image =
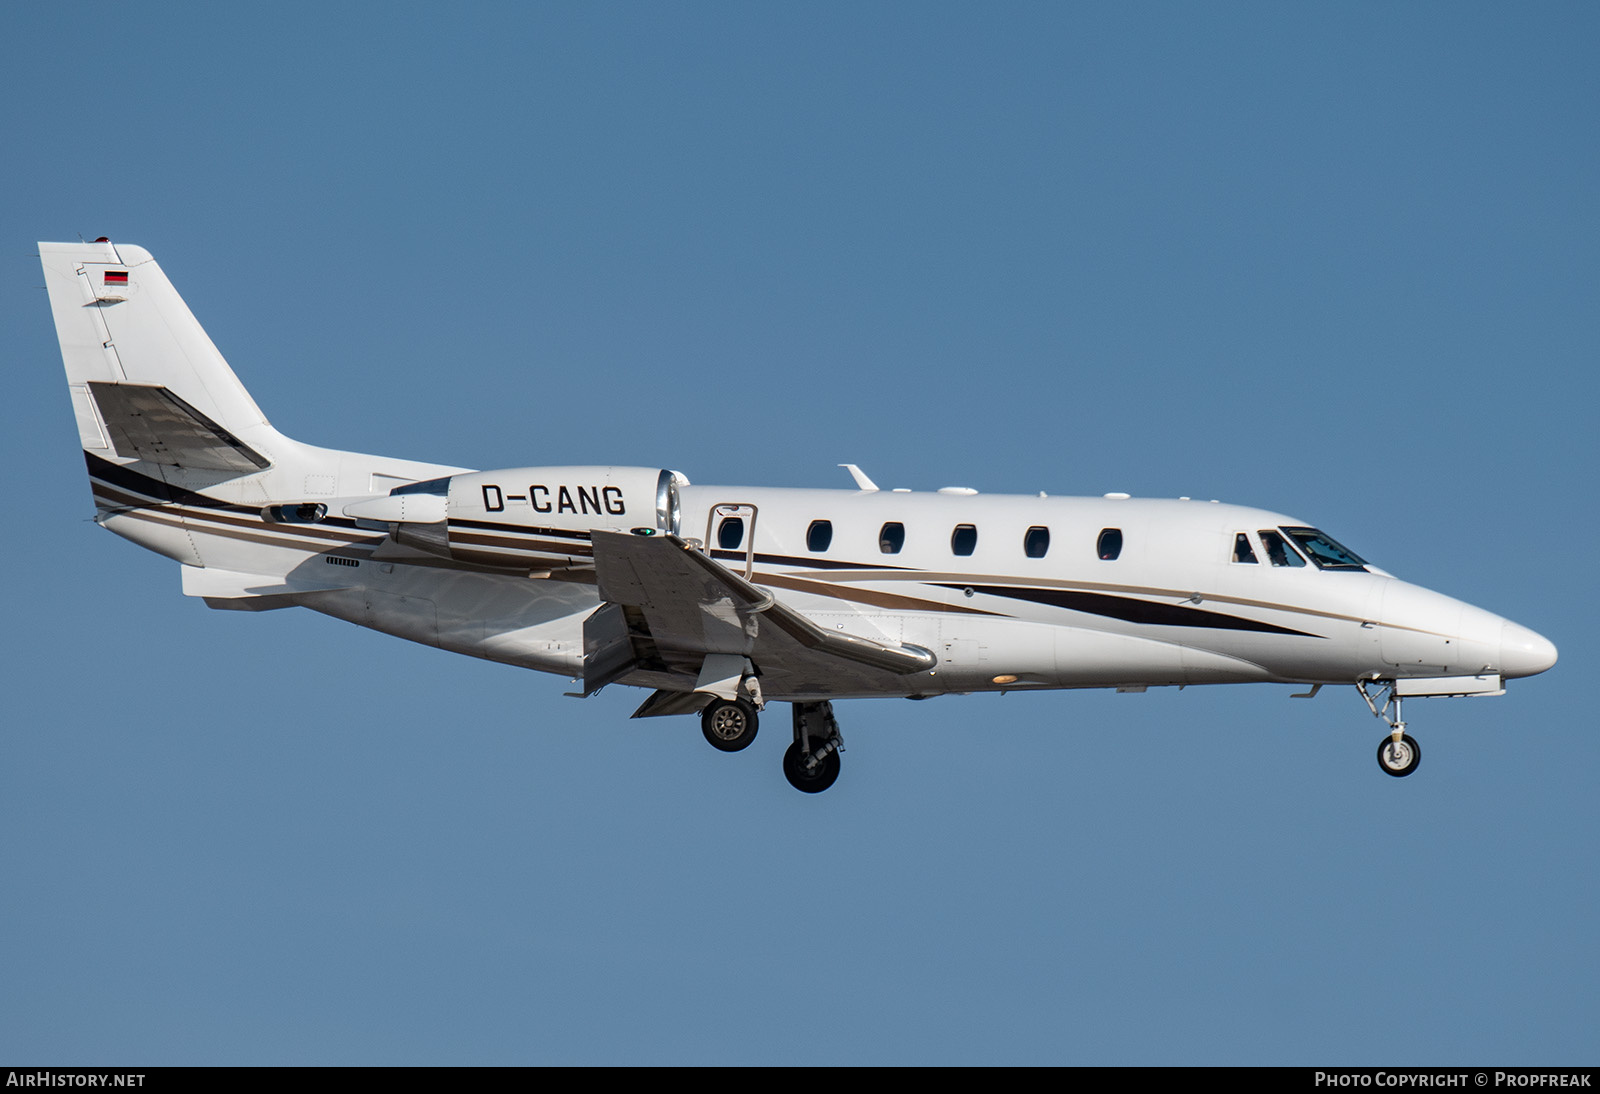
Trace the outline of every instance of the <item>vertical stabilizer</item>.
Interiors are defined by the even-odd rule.
[[[436,478],[461,469],[305,445],[274,430],[148,251],[102,240],[92,243],[40,243],[40,255],[99,523],[105,528],[185,564],[259,576],[281,576],[313,554],[340,543],[367,542],[375,530],[327,513],[336,501],[386,495],[395,485]],[[284,519],[284,508],[315,515],[298,521]]]
[[[153,258],[142,248],[102,241],[94,243],[40,243],[40,255],[83,448],[92,454],[195,468],[254,470],[267,465],[282,441]],[[168,447],[139,441],[152,436],[156,425],[176,442]]]

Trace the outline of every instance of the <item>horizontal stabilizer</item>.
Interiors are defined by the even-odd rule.
[[[169,466],[249,474],[269,467],[271,462],[162,385],[89,381],[88,386],[104,423],[111,446],[119,457]]]
[[[182,590],[185,595],[204,598],[210,606],[246,610],[261,610],[272,607],[290,606],[299,598],[311,594],[336,591],[353,587],[348,583],[314,580],[294,574],[285,576],[244,573],[221,569],[182,565]]]

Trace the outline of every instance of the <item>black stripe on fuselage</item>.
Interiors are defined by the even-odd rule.
[[[1211,628],[1305,637],[1323,636],[1223,613],[1120,596],[1063,589],[941,582],[928,584],[954,590],[970,589],[989,595],[1041,604],[1147,625]],[[150,499],[154,506],[179,505],[204,510],[232,512],[260,519],[258,508],[218,500],[171,484],[84,452],[89,475],[105,483]],[[493,522],[450,520],[451,528],[471,528],[512,537],[512,543],[524,550],[540,550],[538,545],[516,543],[516,537],[545,536],[588,543],[589,533],[572,529],[534,528]],[[764,565],[799,565],[815,570],[908,569],[881,564],[758,553],[753,560]],[[314,525],[282,527],[283,534],[303,533],[314,537],[319,524],[328,530],[322,535],[356,531],[356,522],[347,518],[330,518]],[[712,558],[742,562],[746,555],[738,550],[713,549]],[[817,589],[808,590],[850,601],[848,592]]]
[[[565,538],[584,543],[590,542],[592,537],[589,531],[573,529],[509,524],[494,522],[450,518],[447,525],[452,532],[458,529],[487,532],[510,536],[539,536],[551,538]]]
[[[946,588],[960,590],[970,588],[979,593],[1049,605],[1075,611],[1147,625],[1224,629],[1305,637],[1324,637],[1272,624],[1217,612],[1126,597],[1061,589],[983,585],[941,584]]]
[[[333,515],[308,524],[288,523],[279,525],[263,520],[261,507],[224,501],[169,484],[157,478],[132,470],[130,466],[115,464],[84,451],[85,459],[91,479],[128,493],[127,502],[112,502],[117,506],[132,509],[159,509],[174,506],[195,510],[206,519],[227,523],[278,526],[283,532],[318,537],[369,539],[354,519]],[[217,514],[233,513],[243,519],[233,520]]]
[[[180,504],[199,508],[222,509],[255,512],[244,507],[220,501],[167,483],[161,480],[133,470],[127,466],[112,463],[89,452],[83,451],[89,476],[127,491],[143,495],[158,504]]]

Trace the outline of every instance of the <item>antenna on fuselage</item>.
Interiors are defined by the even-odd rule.
[[[865,492],[877,492],[880,488],[855,464],[844,463],[838,465],[849,472],[859,489]]]

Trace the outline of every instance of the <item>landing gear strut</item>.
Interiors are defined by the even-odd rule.
[[[1417,742],[1405,733],[1406,725],[1402,718],[1401,697],[1393,683],[1386,684],[1387,693],[1380,696],[1383,700],[1381,706],[1367,690],[1368,681],[1358,681],[1356,686],[1374,715],[1388,723],[1392,733],[1380,742],[1377,752],[1378,765],[1385,773],[1395,777],[1403,777],[1413,773],[1420,761],[1421,750]]]
[[[830,701],[793,703],[794,742],[783,757],[783,772],[792,786],[805,793],[819,793],[831,787],[839,775],[842,741]]]

